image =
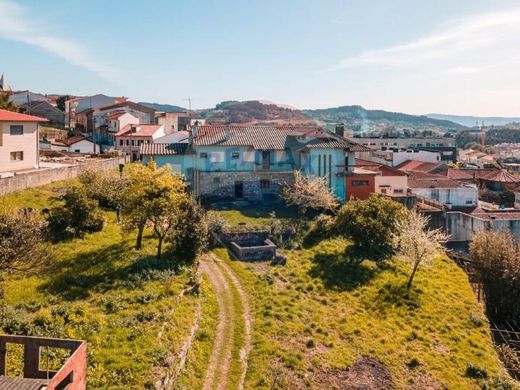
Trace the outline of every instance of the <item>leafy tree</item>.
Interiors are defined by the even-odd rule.
[[[167,239],[172,243],[173,253],[176,259],[181,260],[186,263],[193,262],[198,254],[204,249],[208,241],[208,225],[204,210],[189,197],[184,197],[179,208],[180,212],[179,216],[175,221],[173,228]]]
[[[442,243],[448,240],[448,236],[439,229],[431,230],[428,229],[429,218],[426,216],[415,211],[411,211],[403,218],[396,220],[396,232],[394,235],[394,245],[399,256],[412,265],[412,270],[407,283],[406,288],[410,289],[417,271],[422,264],[431,264],[435,255],[442,251]]]
[[[168,223],[168,218],[173,217],[173,205],[168,204],[172,199],[185,191],[185,186],[181,177],[177,175],[173,175],[171,171],[168,167],[157,168],[156,164],[152,162],[147,165],[138,164],[134,164],[129,167],[125,189],[122,200],[123,225],[126,231],[138,230],[136,241],[136,249],[142,248],[142,239],[144,230],[148,222],[152,223],[156,236],[166,234],[170,228],[164,233],[164,223]]]
[[[17,112],[18,111],[18,107],[11,102],[9,100],[11,93],[9,92],[0,92],[0,109]]]
[[[397,221],[406,217],[406,210],[402,205],[387,198],[373,193],[367,200],[351,200],[339,210],[335,226],[336,232],[352,241],[352,245],[348,247],[349,258],[355,262],[360,262],[365,258],[377,260],[384,259],[393,253],[393,244],[392,239],[397,229]]]
[[[520,243],[510,232],[504,231],[499,232],[491,231],[482,231],[474,237],[470,245],[470,252],[473,259],[479,272],[485,293],[486,297],[486,305],[488,314],[496,319],[502,319],[520,321],[520,301],[518,298],[520,295]]]
[[[78,177],[79,180],[84,187],[89,198],[99,201],[99,206],[118,211],[122,206],[125,192],[128,181],[112,171],[88,169],[82,172]]]
[[[17,271],[29,271],[42,262],[44,258],[44,251],[41,243],[43,239],[45,223],[35,212],[27,210],[21,210],[17,212],[11,213],[0,214],[0,282],[5,275]],[[0,299],[2,295],[2,291],[0,287]]]
[[[56,102],[57,106],[57,108],[63,112],[65,112],[65,102],[70,99],[70,96],[68,95],[62,95],[60,96],[59,96]]]
[[[304,176],[300,171],[296,171],[294,175],[294,181],[285,185],[282,189],[281,196],[287,204],[297,206],[303,216],[308,210],[326,210],[328,211],[336,209],[338,202],[335,196],[333,195],[328,187],[326,179],[321,177],[316,177]]]
[[[86,190],[83,186],[74,186],[68,190],[61,198],[64,204],[51,209],[47,218],[48,222],[49,231],[53,240],[58,240],[64,238],[70,229],[75,237],[81,237],[86,233],[96,232],[102,230],[104,224],[104,220],[99,210],[97,201],[88,198]]]

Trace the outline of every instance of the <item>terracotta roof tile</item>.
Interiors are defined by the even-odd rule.
[[[463,187],[462,184],[445,176],[437,174],[433,174],[421,172],[410,172],[408,179],[408,184],[409,188],[456,188]]]
[[[48,119],[43,118],[25,114],[15,112],[6,110],[0,109],[0,121],[17,122],[48,122]]]
[[[113,136],[133,136],[137,137],[148,136],[153,136],[157,130],[163,126],[159,125],[139,124],[135,125],[129,124],[124,127],[118,132]],[[136,128],[135,132],[132,131],[132,127]]]
[[[141,144],[140,149],[140,155],[174,155],[185,154],[188,147],[188,143],[173,143],[169,144],[165,143],[153,143],[149,144]]]

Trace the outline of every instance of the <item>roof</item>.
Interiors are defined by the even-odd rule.
[[[382,176],[407,176],[406,173],[395,168],[393,168],[383,164],[379,164],[368,160],[356,159],[355,164],[356,167],[361,167],[365,169],[376,171],[380,172]]]
[[[128,107],[134,109],[134,110],[146,113],[154,113],[155,111],[154,109],[131,101],[122,101],[124,102],[120,102],[103,106],[95,108],[99,111],[103,111],[115,108]]]
[[[137,137],[148,136],[153,136],[153,134],[163,126],[161,125],[137,124],[128,124],[122,128],[119,132],[118,132],[113,136],[128,136],[132,137],[133,136]],[[132,131],[132,127],[136,128],[135,132]]]
[[[0,121],[17,122],[48,122],[48,119],[43,118],[25,114],[23,114],[11,111],[0,109]]]
[[[188,147],[188,143],[151,143],[149,144],[141,144],[140,149],[140,155],[174,155],[185,154]]]
[[[510,173],[505,170],[499,169],[459,169],[449,168],[447,171],[447,175],[450,179],[459,180],[471,180],[478,179],[486,181],[490,181],[504,183],[520,183],[520,177],[516,175]]]
[[[442,165],[438,163],[426,162],[415,160],[407,160],[402,163],[396,166],[395,168],[403,171],[427,172],[429,172]]]
[[[408,179],[408,187],[411,188],[459,188],[464,186],[458,182],[447,177],[442,175],[420,172],[410,172]]]
[[[115,111],[111,113],[110,112],[107,116],[106,114],[106,119],[110,120],[114,120],[117,119],[127,113],[126,111]]]
[[[205,146],[215,145],[218,146],[250,146],[256,149],[260,149],[283,150],[290,146],[299,146],[302,148],[341,148],[353,151],[368,151],[371,149],[350,141],[344,138],[322,130],[316,127],[288,126],[261,126],[257,125],[253,126],[221,125],[205,125],[194,128],[195,136],[193,141],[194,145]]]
[[[167,144],[174,143],[187,143],[189,140],[190,132],[188,131],[178,131],[171,134],[166,135],[162,137],[155,139],[154,143],[163,143]]]
[[[510,210],[504,211],[496,210],[488,212],[479,208],[470,214],[479,218],[483,218],[501,220],[520,220],[520,210]]]
[[[4,390],[38,390],[44,388],[46,388],[50,381],[47,379],[39,379],[16,377],[4,376],[0,376],[0,388]]]

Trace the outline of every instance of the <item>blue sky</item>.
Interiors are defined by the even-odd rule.
[[[8,84],[15,88],[54,93],[125,95],[136,101],[151,101],[187,106],[186,98],[191,97],[195,108],[210,107],[223,100],[263,99],[303,108],[320,108],[342,105],[359,104],[366,107],[420,114],[431,112],[476,115],[520,115],[520,2],[495,0],[379,1],[302,0],[196,1],[48,0],[0,0],[0,73],[4,73]]]

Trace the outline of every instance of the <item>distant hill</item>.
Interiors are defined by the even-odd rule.
[[[324,109],[304,110],[303,113],[316,120],[326,124],[343,123],[350,129],[356,131],[381,130],[393,127],[397,130],[407,129],[412,130],[428,130],[457,131],[467,129],[463,125],[447,120],[443,120],[435,119],[424,116],[419,116],[392,112],[381,110],[369,110],[357,105],[352,106],[344,106]]]
[[[479,126],[484,122],[484,126],[502,126],[516,122],[520,122],[520,117],[490,117],[468,116],[451,115],[443,114],[438,114],[432,113],[430,114],[426,114],[427,117],[435,119],[446,120],[454,122],[468,127]]]
[[[167,104],[153,103],[143,102],[139,102],[139,104],[149,107],[156,110],[156,111],[169,112],[185,112],[188,111],[184,108],[178,106]]]
[[[264,103],[257,101],[225,101],[216,105],[215,109],[198,110],[197,113],[206,119],[206,123],[211,124],[231,123],[234,124],[258,123],[281,124],[314,124],[314,121],[302,112],[298,110],[288,108],[275,104]]]

